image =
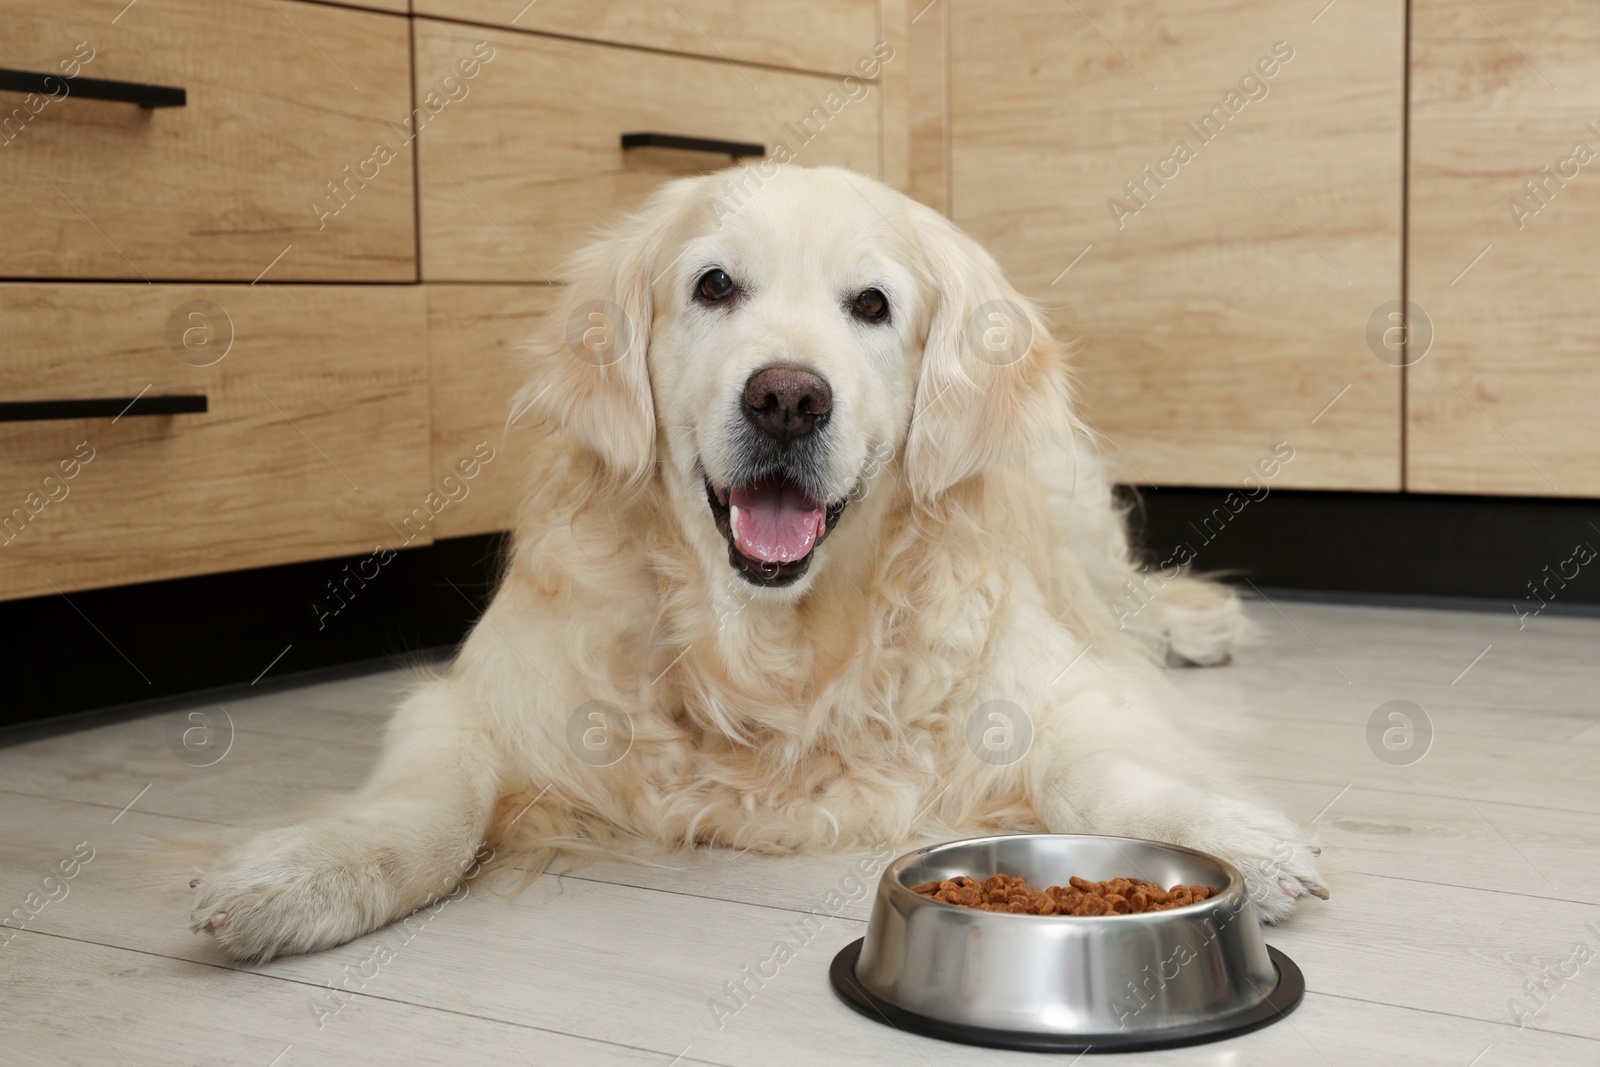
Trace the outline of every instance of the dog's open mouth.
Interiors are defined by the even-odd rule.
[[[793,583],[806,573],[816,546],[827,536],[845,509],[848,498],[829,504],[816,500],[799,484],[779,476],[725,489],[716,487],[708,477],[705,481],[709,506],[717,527],[729,544],[729,563],[750,583],[768,587],[782,587]]]

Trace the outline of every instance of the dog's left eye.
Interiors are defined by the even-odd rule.
[[[889,313],[889,304],[886,296],[880,289],[870,288],[857,295],[852,303],[851,310],[853,315],[862,320],[875,323],[886,320]]]
[[[696,287],[696,296],[705,303],[718,303],[726,300],[735,294],[737,286],[728,274],[720,268],[714,268],[701,275]]]

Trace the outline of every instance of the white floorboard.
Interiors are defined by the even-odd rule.
[[[651,866],[609,860],[508,896],[487,885],[436,912],[409,940],[392,927],[327,953],[238,968],[187,928],[188,880],[221,845],[309,809],[318,798],[360,782],[403,674],[358,677],[21,740],[0,750],[0,902],[14,907],[81,841],[95,856],[0,952],[0,1063],[294,1066],[308,1064],[881,1064],[911,1067],[1072,1060],[957,1047],[875,1026],[837,1003],[825,980],[832,954],[863,932],[869,901],[853,899],[744,1008],[719,1026],[709,1002],[845,879],[859,855],[781,859],[714,852],[663,857]],[[1514,615],[1307,604],[1276,598],[1250,606],[1262,638],[1226,668],[1177,672],[1177,681],[1236,754],[1256,788],[1318,831],[1333,895],[1267,935],[1302,966],[1311,992],[1285,1023],[1218,1045],[1115,1058],[1118,1064],[1600,1064],[1600,935],[1600,822],[1600,620],[1540,617],[1519,630]],[[1378,704],[1398,697],[1422,705],[1434,724],[1433,749],[1411,767],[1388,766],[1366,747],[1366,721]],[[1524,1029],[1513,1024],[1509,1001],[1581,941],[1597,952]],[[213,767],[190,767],[167,743],[193,711],[233,723],[233,745]],[[381,946],[393,957],[347,996],[325,998]]]

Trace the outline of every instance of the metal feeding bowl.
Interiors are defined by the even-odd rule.
[[[1304,993],[1303,975],[1291,960],[1265,943],[1256,911],[1235,866],[1200,851],[1138,839],[1086,835],[1028,834],[974,838],[920,849],[895,859],[880,880],[866,935],[839,952],[829,972],[833,988],[846,1004],[872,1020],[948,1041],[1034,1051],[1108,1051],[1160,1048],[1221,1039],[1265,1026],[1296,1008]],[[1072,875],[1098,882],[1126,876],[1162,885],[1207,885],[1215,894],[1201,902],[1160,911],[1087,917],[989,912],[934,900],[911,891],[913,885],[965,875],[980,881],[996,873],[1020,876],[1035,886],[1067,885]]]

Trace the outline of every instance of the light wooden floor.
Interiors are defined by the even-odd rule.
[[[833,952],[863,932],[867,904],[854,902],[719,1029],[708,1003],[765,955],[797,913],[818,905],[857,856],[792,861],[709,853],[672,867],[592,866],[559,881],[547,876],[514,900],[482,890],[440,909],[408,940],[391,928],[324,954],[235,968],[188,928],[189,880],[212,850],[254,826],[281,825],[313,796],[360,780],[399,676],[386,673],[224,703],[237,730],[229,753],[212,767],[187,766],[167,744],[185,714],[172,712],[0,748],[0,901],[8,909],[55,894],[0,951],[0,1061],[9,1064],[295,1065],[314,1064],[878,1064],[930,1067],[1021,1062],[1025,1056],[942,1044],[869,1023],[837,1003],[824,977]],[[1268,935],[1303,968],[1311,992],[1288,1021],[1226,1043],[1114,1060],[1119,1064],[1600,1064],[1600,620],[1540,617],[1519,632],[1513,613],[1425,612],[1278,601],[1251,606],[1265,637],[1228,668],[1180,672],[1178,681],[1237,742],[1256,784],[1321,834],[1332,896]],[[1392,698],[1416,701],[1436,729],[1431,751],[1413,766],[1389,766],[1369,750],[1364,729],[1373,710]],[[1572,972],[1526,1029],[1513,1025],[1511,1004],[1546,964]],[[45,877],[83,841],[94,855],[70,880],[45,886]],[[329,983],[360,989],[319,1027],[317,1004]]]

